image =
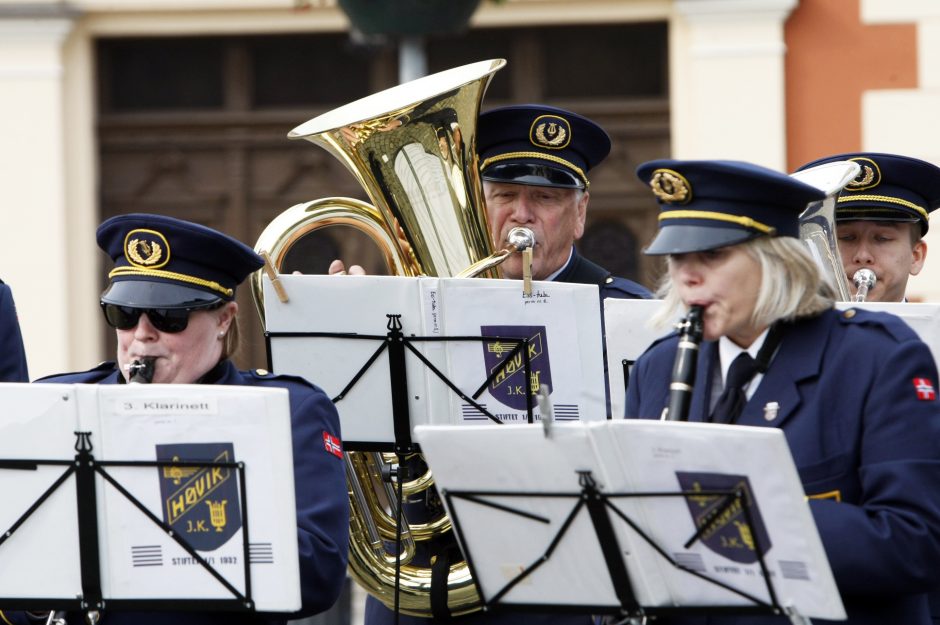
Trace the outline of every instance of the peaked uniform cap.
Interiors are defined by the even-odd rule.
[[[478,118],[477,143],[483,180],[565,188],[586,188],[589,184],[587,173],[609,154],[611,146],[610,138],[598,124],[573,112],[545,105],[528,104],[502,107],[485,112]]]
[[[799,217],[810,202],[824,199],[824,192],[779,172],[746,162],[718,160],[683,160],[662,159],[641,164],[636,171],[640,180],[649,185],[660,205],[659,232],[644,253],[651,255],[676,254],[710,250],[736,244],[761,236],[799,236]]]
[[[801,166],[798,171],[833,161],[853,161],[859,163],[860,171],[856,178],[845,186],[838,197],[835,215],[837,221],[864,220],[920,223],[922,236],[927,232],[929,225],[929,214],[940,205],[940,167],[919,159],[900,155],[874,152],[856,152],[825,157]]]
[[[233,301],[236,287],[252,272],[263,266],[264,260],[250,248],[232,237],[202,225],[170,217],[150,214],[127,214],[110,218],[101,224],[97,231],[97,243],[112,259],[115,265],[109,274],[110,284],[101,297],[102,302],[140,308],[181,308],[204,305],[219,301]]]

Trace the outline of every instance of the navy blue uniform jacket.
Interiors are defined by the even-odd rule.
[[[786,325],[778,352],[738,421],[741,425],[783,428],[833,572],[852,625],[879,624],[929,625],[930,621],[925,592],[937,584],[940,558],[940,405],[936,398],[937,371],[929,349],[902,320],[884,313],[828,310],[819,316]],[[657,419],[668,402],[668,390],[678,339],[673,335],[653,345],[636,363],[627,395],[626,416]],[[708,411],[713,370],[717,368],[717,342],[706,342],[702,345],[689,419],[700,422]],[[789,622],[781,617],[722,617],[707,619],[663,619],[662,623],[699,623],[751,625]],[[779,403],[779,413],[771,423],[765,420],[763,407],[769,402]],[[927,379],[934,388],[917,387],[917,379]]]
[[[554,281],[570,283],[595,284],[599,287],[601,311],[603,315],[603,299],[610,298],[648,299],[652,297],[650,291],[633,281],[613,276],[606,270],[573,251],[572,258]],[[587,616],[554,615],[527,613],[515,613],[493,614],[477,612],[472,614],[455,618],[452,622],[462,625],[589,625],[591,621]],[[373,597],[369,596],[366,603],[365,624],[370,625],[393,625],[395,621],[395,613]],[[399,621],[400,625],[427,625],[450,622],[413,617],[402,614]]]
[[[12,293],[9,286],[0,281],[0,382],[29,382],[25,351]]]
[[[230,361],[224,361],[209,374],[216,380],[213,384],[276,387],[288,389],[291,413],[302,609],[300,614],[245,614],[225,612],[180,613],[158,612],[103,612],[102,625],[152,625],[172,623],[176,625],[223,625],[278,623],[323,611],[331,607],[339,596],[346,576],[349,515],[344,460],[325,450],[323,431],[340,438],[339,419],[334,405],[322,390],[299,377],[273,375],[256,371],[238,371]],[[41,382],[119,384],[120,375],[112,362],[89,371],[43,378]],[[28,622],[24,614],[6,612],[6,618],[16,624]],[[69,614],[69,625],[82,623],[77,614]]]

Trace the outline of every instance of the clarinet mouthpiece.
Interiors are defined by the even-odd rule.
[[[131,363],[125,364],[124,368],[128,371],[128,383],[137,383],[148,384],[152,382],[155,371],[155,364],[156,358],[152,357],[145,357],[135,360]]]

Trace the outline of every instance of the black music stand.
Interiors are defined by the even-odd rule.
[[[384,352],[388,353],[388,374],[391,393],[395,440],[391,445],[392,451],[400,455],[418,452],[418,447],[412,440],[412,425],[410,415],[407,375],[408,360],[405,353],[410,353],[418,360],[418,364],[428,369],[455,394],[481,414],[494,423],[502,423],[501,419],[476,401],[499,374],[501,369],[517,356],[521,355],[523,364],[524,386],[527,400],[526,405],[527,423],[534,423],[533,408],[535,404],[531,383],[531,366],[528,337],[488,336],[407,336],[402,333],[402,314],[386,314],[387,322],[385,335],[373,335],[330,332],[265,332],[268,365],[271,370],[277,370],[272,358],[271,340],[287,338],[331,338],[343,340],[370,341],[379,343],[378,347],[356,372],[340,392],[332,400],[336,405],[343,401]],[[415,347],[416,342],[476,342],[499,341],[513,346],[473,392],[461,389]],[[347,442],[345,447],[350,451],[387,450],[388,446],[382,443]]]
[[[0,561],[3,555],[2,548],[44,503],[73,477],[76,491],[81,584],[74,598],[51,599],[32,597],[0,597],[0,609],[74,611],[97,610],[148,610],[223,611],[248,612],[254,609],[251,587],[250,554],[245,467],[243,462],[196,461],[98,461],[92,452],[91,432],[76,432],[75,456],[72,460],[0,459],[0,470],[35,470],[41,466],[62,466],[64,471],[19,517],[9,528],[0,528]],[[164,532],[232,595],[232,599],[117,599],[105,597],[102,589],[96,476],[102,478]],[[246,590],[242,593],[227,580],[184,538],[169,525],[157,517],[136,497],[108,472],[109,467],[146,467],[174,469],[227,469],[236,471],[238,482],[239,507],[243,531],[242,554]]]
[[[52,513],[67,515],[55,528],[69,544],[76,545],[77,554],[62,554],[55,565],[66,572],[57,580],[52,596],[44,581],[33,594],[0,588],[0,609],[43,611],[203,611],[254,612],[257,608],[257,595],[252,578],[251,565],[273,559],[266,546],[250,543],[248,484],[245,461],[227,460],[213,452],[226,445],[200,442],[188,443],[168,436],[164,444],[171,448],[191,446],[188,452],[199,459],[202,450],[214,459],[115,460],[95,454],[93,431],[75,431],[74,456],[65,458],[64,431],[56,429],[53,442],[44,446],[45,458],[0,458],[0,472],[35,472],[16,501],[24,508],[12,511],[12,523],[0,529],[0,563],[7,560],[11,545],[19,556],[15,567],[25,573],[35,563],[23,560],[24,548],[45,552],[42,534]],[[172,479],[193,480],[211,474],[212,483],[204,489],[238,501],[222,502],[220,511],[207,501],[212,512],[211,525],[198,531],[223,534],[226,526],[242,533],[239,543],[234,543],[225,553],[237,554],[240,564],[188,539],[181,530],[154,513],[145,501],[155,493],[139,489],[149,487],[150,481],[123,480],[121,471],[153,469]],[[2,385],[15,388],[6,413],[13,417],[12,428],[17,428],[16,405],[41,404],[51,396],[59,396],[61,406],[41,407],[29,414],[45,419],[40,425],[47,429],[54,421],[88,423],[104,432],[102,421],[98,421],[97,386],[63,385]],[[114,557],[144,572],[161,565],[165,554],[184,553],[190,569],[205,572],[203,579],[217,581],[203,593],[140,596],[118,587]],[[267,421],[271,441],[288,446],[289,418],[280,410],[288,408],[286,395],[279,391],[237,391],[224,396],[225,387],[199,392],[205,403],[223,409],[227,402],[242,402],[247,392],[278,413],[243,413],[251,428],[262,421],[261,417],[277,415],[276,426]],[[104,508],[120,501],[129,505],[114,518],[142,515],[135,531],[151,527],[168,540],[146,547],[131,546],[131,553],[115,552],[115,523]],[[240,573],[241,581],[230,581],[219,566],[223,564]],[[177,401],[194,396],[178,390],[170,398]],[[166,423],[176,421],[165,413],[156,417]],[[127,414],[111,408],[110,416]],[[139,419],[123,429],[141,426]],[[108,386],[123,393],[129,389]],[[121,395],[109,394],[109,401]]]
[[[476,401],[507,363],[518,355],[522,355],[528,424],[534,422],[533,411],[534,401],[531,384],[531,365],[528,346],[530,341],[526,337],[482,336],[420,337],[403,335],[401,314],[387,314],[387,333],[383,335],[369,335],[327,332],[265,332],[269,369],[276,370],[272,359],[271,340],[283,338],[307,338],[316,337],[379,342],[378,347],[332,401],[337,404],[350,393],[366,372],[373,367],[383,352],[388,351],[388,373],[391,393],[395,440],[392,447],[398,458],[398,468],[382,476],[385,480],[402,482],[409,479],[406,469],[406,456],[419,452],[418,446],[412,439],[412,425],[410,417],[406,352],[410,352],[422,366],[427,368],[454,393],[494,423],[501,424],[501,420]],[[514,346],[497,364],[492,373],[484,379],[475,391],[467,392],[459,388],[415,347],[412,343],[443,341],[479,342],[500,341]],[[402,488],[398,488],[396,507],[396,575],[395,614],[399,614],[399,579],[401,564],[404,501]],[[383,450],[384,444],[346,443],[347,451]]]
[[[609,614],[621,619],[651,616],[669,616],[695,614],[711,614],[798,615],[790,609],[780,605],[765,563],[762,546],[757,544],[757,553],[770,601],[764,600],[706,575],[677,561],[641,529],[638,524],[617,506],[617,500],[633,498],[694,497],[717,497],[722,499],[715,512],[718,517],[736,504],[747,499],[744,490],[722,490],[637,493],[604,493],[599,490],[591,471],[580,471],[576,477],[581,490],[546,494],[535,494],[516,491],[442,491],[452,515],[452,521],[461,544],[467,544],[460,515],[457,511],[459,501],[500,509],[509,515],[532,522],[549,523],[548,519],[489,499],[520,499],[546,497],[558,498],[572,501],[570,513],[545,551],[527,567],[510,579],[494,594],[487,597],[478,579],[473,546],[466,555],[475,582],[486,609],[497,611],[523,611],[544,610],[546,606],[540,603],[501,603],[517,585],[525,582],[539,568],[550,565],[552,555],[566,535],[579,514],[587,514],[618,602],[616,606],[602,604],[552,605],[552,611],[575,613]],[[753,602],[753,606],[710,606],[652,607],[640,605],[613,528],[616,521],[626,524],[664,559],[677,569],[722,588]],[[692,546],[711,526],[705,524],[690,536],[685,546]],[[757,534],[748,506],[744,505],[747,527],[757,541]]]
[[[611,615],[620,619],[695,614],[744,614],[785,615],[795,623],[804,622],[801,613],[828,618],[844,618],[839,596],[781,431],[764,428],[622,420],[580,424],[556,424],[544,432],[515,426],[473,428],[460,436],[452,426],[419,426],[415,432],[437,481],[484,605],[491,611],[545,611]],[[772,458],[781,475],[767,477],[758,465],[762,456]],[[738,458],[728,451],[753,446],[753,458]],[[699,459],[705,447],[712,447],[714,457]]]

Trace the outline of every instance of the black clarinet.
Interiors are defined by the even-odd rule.
[[[691,399],[695,382],[699,348],[703,335],[703,308],[699,306],[691,306],[687,316],[677,324],[677,328],[681,333],[676,354],[670,386],[669,403],[663,414],[662,419],[673,421],[687,421]]]
[[[128,383],[140,383],[147,384],[151,383],[155,372],[155,357],[144,357],[124,366],[128,371]]]

